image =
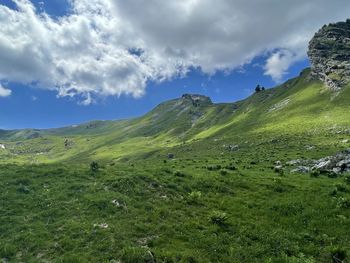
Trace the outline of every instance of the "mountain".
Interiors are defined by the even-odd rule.
[[[2,131],[0,135],[0,143],[7,145],[7,150],[0,153],[7,160],[35,160],[39,162],[85,159],[89,160],[106,158],[111,159],[117,159],[139,155],[165,148],[170,151],[171,147],[200,140],[225,138],[227,140],[239,135],[243,139],[259,134],[267,138],[275,134],[297,134],[308,133],[311,129],[321,133],[333,128],[345,129],[350,126],[349,109],[350,90],[349,85],[345,86],[336,94],[319,80],[315,79],[310,69],[306,69],[297,77],[277,87],[256,93],[244,100],[233,103],[215,104],[208,97],[192,94],[186,94],[179,98],[162,103],[145,115],[136,119],[116,121],[95,121],[79,125],[56,129],[36,130]]]

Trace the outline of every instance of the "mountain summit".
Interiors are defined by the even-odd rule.
[[[196,107],[201,106],[205,106],[213,104],[210,98],[206,96],[195,94],[184,94],[183,96],[182,94],[182,99],[185,101],[192,103],[192,105]]]

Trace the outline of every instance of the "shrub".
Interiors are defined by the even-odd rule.
[[[210,215],[210,219],[211,223],[218,225],[225,225],[227,222],[228,218],[226,213],[218,211],[215,211]]]
[[[271,189],[272,187],[272,190],[279,193],[285,192],[289,189],[288,188],[285,184],[284,185],[281,179],[279,178],[274,178],[274,180]]]
[[[261,91],[261,89],[260,85],[257,85],[255,89],[256,94],[257,93]]]
[[[330,191],[330,195],[332,196],[336,196],[338,193],[338,191],[336,187],[335,187]]]
[[[200,200],[202,195],[200,191],[192,191],[188,196],[188,202],[191,203],[196,204],[194,203],[199,203]]]
[[[233,165],[233,164],[229,164],[229,165],[225,167],[225,169],[229,170],[233,170],[231,171],[236,170],[238,169]]]
[[[332,171],[327,171],[326,174],[329,178],[337,178],[338,176],[338,174]]]
[[[346,250],[339,248],[333,248],[330,253],[331,255],[332,261],[336,263],[340,262],[344,262],[347,256]]]
[[[350,199],[342,197],[340,197],[337,202],[337,207],[340,208],[350,208]]]
[[[93,172],[97,172],[99,169],[100,168],[98,163],[95,161],[93,161],[90,165],[90,170]]]
[[[350,184],[350,174],[349,174],[345,176],[344,179],[347,184]]]
[[[343,184],[338,183],[338,184],[335,185],[335,188],[340,192],[347,192],[348,190],[347,186]]]
[[[185,177],[185,174],[183,172],[179,171],[175,171],[174,174],[176,176],[181,177]]]
[[[19,184],[21,185],[17,188],[17,192],[27,194],[30,192],[30,189],[26,186],[22,184]]]
[[[316,178],[320,176],[320,171],[317,169],[315,169],[311,171],[310,175],[311,177],[315,177]]]
[[[209,171],[213,171],[220,170],[221,169],[221,165],[211,165],[207,166],[207,168]]]
[[[226,170],[221,170],[220,173],[222,175],[227,175],[228,173],[228,171]]]

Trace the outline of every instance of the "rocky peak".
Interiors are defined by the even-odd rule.
[[[185,94],[183,95],[182,96],[182,100],[186,102],[190,102],[193,106],[197,107],[198,106],[202,106],[211,105],[212,103],[211,99],[209,97],[201,95],[195,94]]]
[[[339,90],[350,81],[350,18],[344,22],[340,22],[323,26],[315,35],[310,42],[308,54],[311,62],[311,73],[313,77],[321,80],[330,88],[335,91]]]

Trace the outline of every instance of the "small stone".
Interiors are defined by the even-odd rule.
[[[95,228],[99,227],[97,228],[106,229],[109,227],[107,223],[103,223],[99,224],[94,224],[93,227]]]

